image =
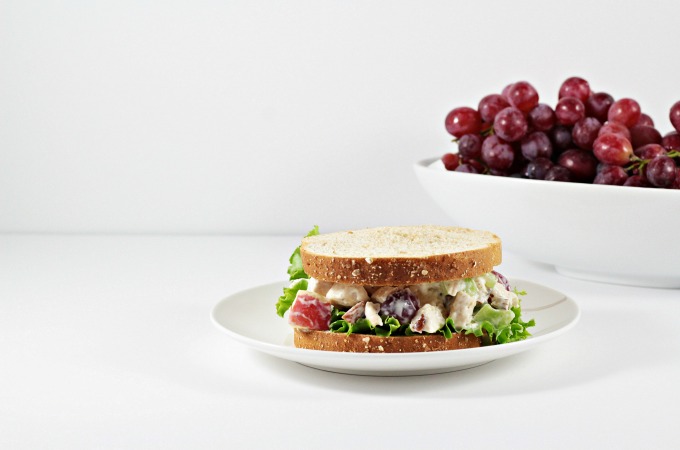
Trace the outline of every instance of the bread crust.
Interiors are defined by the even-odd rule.
[[[493,233],[456,227],[419,226],[415,227],[387,227],[312,236],[303,239],[300,249],[304,271],[311,277],[328,282],[376,286],[407,285],[475,277],[489,272],[502,261],[501,239]],[[373,243],[388,234],[389,240],[384,246],[393,245],[395,249],[393,256],[382,251],[375,251]]]
[[[382,337],[374,335],[358,334],[335,333],[328,331],[317,331],[295,328],[294,333],[294,346],[299,348],[328,351],[362,353],[409,353],[465,349],[481,347],[481,339],[473,335],[454,334],[449,340],[442,335],[436,334],[429,334],[409,336],[398,336]]]

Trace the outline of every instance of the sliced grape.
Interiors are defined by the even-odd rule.
[[[420,306],[417,298],[407,289],[402,289],[396,291],[388,296],[385,301],[381,304],[379,314],[382,315],[396,318],[401,324],[409,323],[416,313]]]
[[[288,320],[291,325],[306,328],[313,330],[329,330],[331,312],[331,304],[323,301],[319,295],[306,291],[298,291],[295,299],[289,310]]]

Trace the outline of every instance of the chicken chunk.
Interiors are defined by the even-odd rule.
[[[474,308],[477,302],[476,299],[470,296],[461,290],[455,297],[449,308],[449,317],[453,320],[455,328],[459,330],[467,327],[472,321]]]

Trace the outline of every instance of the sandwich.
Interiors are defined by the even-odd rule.
[[[424,225],[370,228],[351,231],[320,234],[317,225],[302,240],[289,259],[289,281],[276,305],[277,314],[287,320],[294,330],[294,345],[299,348],[329,351],[383,353],[420,352],[463,349],[507,343],[525,339],[530,335],[527,330],[534,322],[524,322],[521,317],[521,296],[526,294],[512,288],[505,277],[493,269],[501,263],[501,239],[493,233],[457,227]]]

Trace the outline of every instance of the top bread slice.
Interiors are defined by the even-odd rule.
[[[303,267],[308,275],[319,280],[338,283],[375,286],[399,286],[475,277],[491,271],[501,263],[501,239],[493,233],[465,228],[429,225],[372,228],[316,235],[304,238],[300,248]]]

